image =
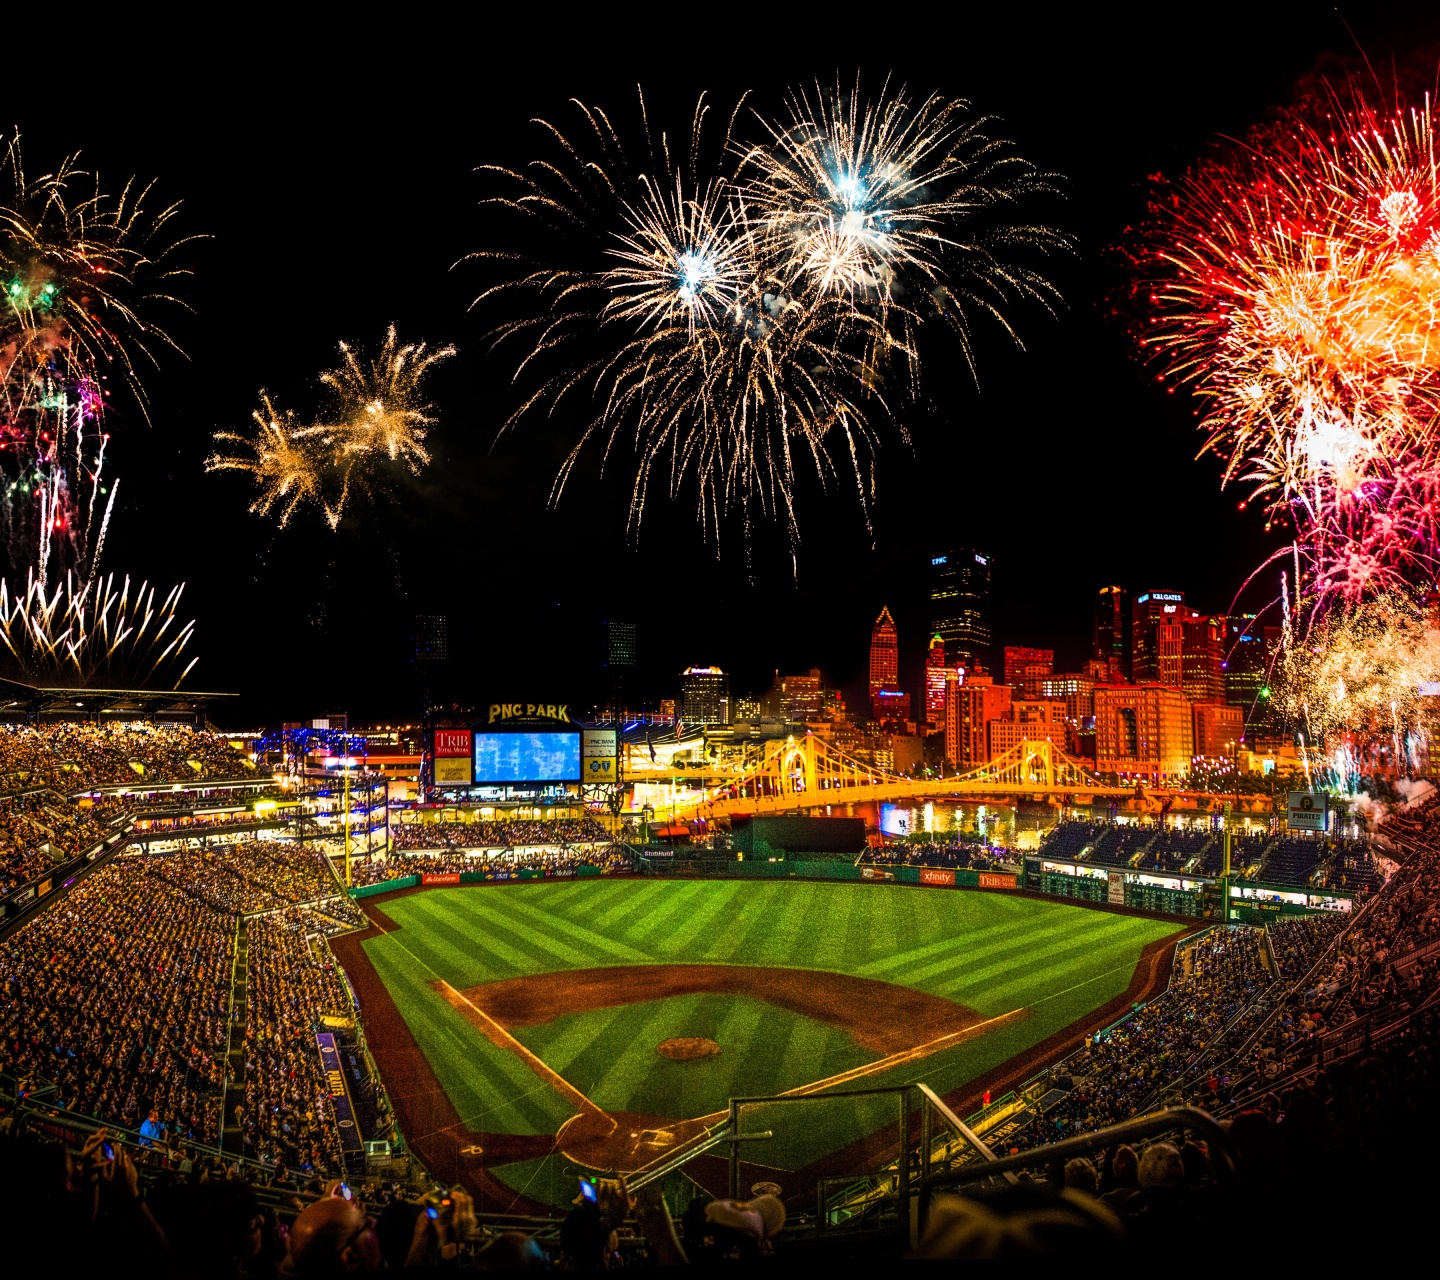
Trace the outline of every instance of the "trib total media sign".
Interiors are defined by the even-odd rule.
[[[472,732],[467,729],[435,729],[432,749],[435,785],[470,785],[473,780],[472,745]]]

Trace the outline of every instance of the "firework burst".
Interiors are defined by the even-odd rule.
[[[1034,172],[989,152],[981,131],[962,122],[958,104],[910,104],[902,93],[862,109],[839,95],[792,99],[792,120],[782,128],[760,123],[766,143],[748,146],[737,137],[738,103],[713,145],[702,94],[681,147],[652,130],[641,98],[641,128],[630,145],[605,112],[578,104],[582,125],[573,135],[539,121],[557,152],[518,171],[485,166],[506,188],[484,203],[520,216],[535,257],[504,251],[471,255],[503,266],[505,277],[476,300],[503,309],[493,340],[522,348],[516,376],[540,380],[504,428],[534,413],[557,418],[574,402],[587,423],[551,490],[557,501],[591,442],[605,461],[626,445],[637,457],[628,524],[637,531],[657,478],[671,500],[692,489],[703,529],[716,535],[726,514],[738,510],[748,531],[756,517],[781,519],[798,542],[794,489],[802,468],[826,486],[848,476],[868,521],[879,423],[895,421],[899,404],[886,389],[887,367],[897,356],[918,372],[913,330],[927,310],[957,318],[970,356],[967,304],[986,292],[976,281],[989,279],[991,312],[1019,293],[1043,294],[1040,280],[1016,268],[1003,289],[999,247],[1017,227],[967,239],[955,231],[962,210],[996,210],[1006,192],[1017,197]],[[961,277],[952,268],[967,255],[975,269]],[[944,181],[948,194],[932,199],[926,187]]]
[[[974,116],[968,103],[935,95],[918,101],[886,82],[875,99],[865,100],[858,79],[853,87],[792,91],[784,124],[764,123],[767,141],[744,152],[741,167],[745,194],[783,274],[804,292],[837,296],[878,311],[889,352],[906,358],[913,376],[919,373],[914,328],[930,314],[945,318],[956,332],[973,375],[975,371],[972,324],[983,313],[1019,342],[1007,312],[1017,302],[1034,301],[1053,309],[1060,296],[1041,271],[1025,263],[1068,250],[1070,240],[1055,229],[1016,218],[1033,200],[1057,194],[1055,176],[1043,174],[990,132],[994,121]]]
[[[1360,742],[1393,741],[1398,761],[1412,756],[1411,744],[1424,733],[1419,702],[1440,682],[1440,631],[1409,594],[1397,591],[1370,596],[1353,607],[1338,608],[1319,619],[1304,638],[1295,637],[1281,652],[1278,674],[1278,708],[1316,746],[1334,746],[1342,736]]]
[[[135,587],[127,575],[118,585],[113,574],[82,581],[72,573],[51,591],[32,571],[23,593],[10,594],[7,582],[0,578],[0,643],[23,679],[90,687],[99,679],[137,686],[162,676],[178,689],[199,658],[186,656],[194,634],[194,621],[181,622],[177,612],[185,586],[181,583],[162,598],[146,581]]]
[[[254,476],[258,491],[249,511],[267,517],[278,510],[281,529],[302,505],[318,506],[331,528],[336,529],[355,494],[372,495],[382,480],[382,461],[399,462],[417,476],[431,459],[424,445],[428,430],[439,420],[423,393],[422,382],[432,367],[456,353],[452,346],[429,350],[424,343],[401,345],[392,324],[374,361],[365,359],[346,343],[339,343],[342,365],[319,376],[334,398],[333,411],[317,422],[304,425],[291,410],[277,410],[267,393],[261,392],[262,407],[251,415],[257,429],[253,436],[221,430],[212,437],[226,449],[206,458],[206,471],[237,470]],[[244,453],[229,451],[238,445]]]
[[[132,182],[111,194],[71,156],[54,172],[32,179],[24,168],[17,135],[9,136],[0,159],[0,178],[10,189],[0,200],[0,493],[9,558],[15,570],[36,566],[42,584],[51,573],[73,568],[84,578],[98,561],[114,499],[114,486],[105,478],[107,370],[118,370],[145,407],[138,367],[155,361],[158,349],[175,344],[149,317],[157,304],[176,301],[171,289],[186,270],[171,263],[179,242],[169,235],[177,204],[152,211],[153,187]]]
[[[1142,343],[1161,357],[1174,380],[1192,385],[1205,402],[1206,447],[1225,460],[1224,481],[1250,482],[1273,519],[1293,525],[1310,572],[1305,594],[1319,606],[1434,577],[1437,561],[1434,497],[1440,487],[1437,423],[1440,407],[1440,160],[1431,105],[1384,115],[1357,101],[1318,125],[1295,113],[1250,146],[1189,173],[1157,207],[1141,254]]]
[[[230,432],[217,432],[213,439],[227,445],[237,445],[249,452],[244,455],[214,453],[206,461],[206,471],[237,470],[253,475],[259,492],[248,510],[265,517],[279,509],[279,527],[286,527],[297,508],[303,503],[323,504],[322,456],[308,437],[310,432],[298,424],[292,412],[276,410],[267,393],[261,392],[262,407],[251,415],[258,431],[253,437]]]

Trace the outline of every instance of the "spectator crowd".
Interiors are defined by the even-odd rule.
[[[327,948],[311,948],[307,939],[364,923],[357,909],[344,898],[323,856],[300,846],[251,841],[219,849],[187,849],[164,854],[126,853],[78,883],[69,895],[0,943],[0,1070],[28,1090],[51,1083],[63,1108],[131,1129],[146,1125],[168,1139],[216,1144],[222,1129],[221,1094],[229,1084],[248,1151],[265,1160],[292,1162],[298,1168],[339,1168],[338,1145],[314,1038],[316,1019],[352,1009]],[[244,1079],[227,1081],[228,1024],[237,915],[259,912],[249,923],[249,992]]]
[[[467,822],[395,822],[391,829],[395,847],[404,850],[450,849],[515,849],[541,847],[557,848],[610,843],[611,835],[594,817],[583,816],[579,818],[482,820]]]
[[[608,844],[599,847],[573,847],[564,850],[530,849],[487,855],[456,852],[392,852],[386,858],[352,859],[352,882],[358,885],[368,885],[415,875],[443,873],[536,871],[555,876],[573,875],[582,867],[598,867],[604,875],[634,871],[634,860],[624,845]]]

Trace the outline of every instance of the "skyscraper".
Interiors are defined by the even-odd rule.
[[[972,548],[958,548],[931,557],[931,631],[942,636],[950,665],[963,665],[971,671],[978,664],[988,666],[991,660],[990,589],[991,557]]]
[[[1223,662],[1226,620],[1222,617],[1211,617],[1187,608],[1182,610],[1183,648],[1182,691],[1195,703],[1222,704],[1226,702],[1226,686]]]
[[[633,620],[610,620],[601,623],[601,665],[605,676],[607,705],[612,714],[620,714],[633,690],[631,686],[638,663],[638,626]]]
[[[946,662],[945,644],[942,636],[935,634],[929,643],[926,662],[925,718],[928,723],[937,727],[944,724],[946,708],[946,688],[950,675]]]
[[[1092,659],[1106,662],[1110,681],[1131,678],[1130,653],[1131,615],[1128,590],[1119,586],[1100,587],[1095,606],[1092,636]]]
[[[898,690],[898,633],[887,605],[881,611],[872,629],[869,656],[869,678],[868,685],[873,717],[877,720],[881,718],[879,693],[883,690],[892,692]]]
[[[1131,678],[1137,683],[1157,683],[1179,691],[1183,686],[1184,629],[1183,625],[1184,593],[1172,591],[1147,591],[1136,597],[1132,608],[1131,641]]]
[[[1016,696],[1034,698],[1040,696],[1040,684],[1043,679],[1054,674],[1054,651],[1014,646],[1005,646],[1003,671],[1004,683],[1016,691]]]
[[[681,673],[681,693],[679,716],[684,725],[724,725],[729,723],[729,676],[717,666],[691,666]]]

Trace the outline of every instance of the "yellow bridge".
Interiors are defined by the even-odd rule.
[[[914,798],[995,799],[1053,799],[1056,803],[1092,802],[1094,797],[1135,797],[1137,788],[1111,786],[1091,774],[1083,765],[1046,740],[1024,741],[985,765],[963,774],[942,778],[912,778],[888,773],[862,762],[813,735],[769,743],[760,760],[734,779],[695,793],[677,795],[673,806],[676,816],[711,818],[724,815],[786,812],[839,805]]]

